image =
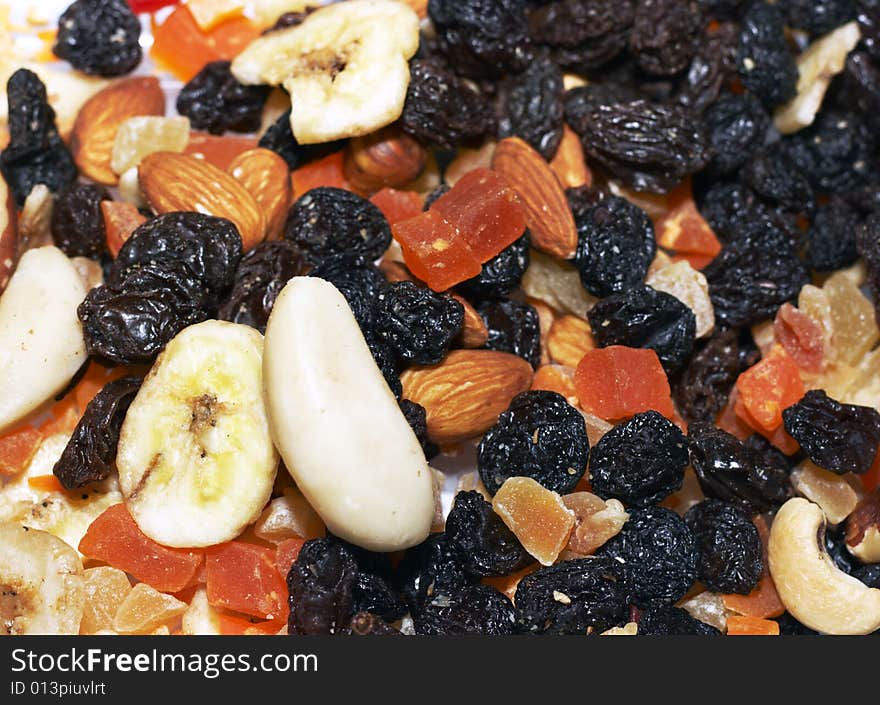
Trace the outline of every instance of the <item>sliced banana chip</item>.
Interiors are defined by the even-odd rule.
[[[296,140],[302,144],[323,142],[366,134],[395,121],[402,112],[409,81],[408,59],[416,53],[419,42],[419,21],[415,12],[404,3],[393,0],[348,0],[329,5],[312,13],[300,25],[270,33],[254,41],[233,60],[232,73],[241,83],[281,85],[292,95],[291,127]]]
[[[83,568],[79,554],[62,540],[43,531],[23,526],[17,523],[0,523],[0,634],[15,635],[31,635],[78,634],[85,603]]]
[[[279,459],[272,442],[262,392],[262,336],[250,326],[211,320],[187,327],[169,343],[152,368],[128,411],[120,435],[117,457],[120,484],[128,509],[143,532],[160,544],[177,547],[209,546],[236,538],[247,525],[255,521],[270,498]]]

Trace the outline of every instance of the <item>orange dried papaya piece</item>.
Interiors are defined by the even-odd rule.
[[[344,161],[343,152],[340,150],[310,162],[293,171],[291,175],[293,198],[297,199],[310,189],[320,187],[332,187],[346,189],[350,188],[344,177],[343,165]]]
[[[735,615],[728,618],[727,623],[727,634],[730,636],[775,636],[779,635],[779,624],[775,621],[749,616],[737,616]]]
[[[744,413],[736,412],[747,424],[751,421],[770,434],[782,425],[782,414],[783,410],[799,401],[805,392],[798,365],[781,345],[776,344],[763,359],[741,374],[737,380],[738,404]]]
[[[37,451],[43,439],[42,433],[28,424],[23,424],[4,433],[0,438],[0,477],[16,475],[25,470]]]
[[[807,372],[819,373],[823,368],[825,338],[823,328],[815,320],[799,309],[786,302],[778,311],[774,323],[774,334],[776,339],[797,364]]]
[[[390,225],[418,216],[422,211],[422,197],[414,191],[401,190],[385,187],[374,194],[369,200],[380,209]]]

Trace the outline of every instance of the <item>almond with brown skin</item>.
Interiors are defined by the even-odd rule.
[[[555,362],[562,365],[576,368],[584,354],[596,347],[589,322],[577,316],[566,314],[555,319],[547,337],[547,346],[550,357]]]
[[[263,211],[266,222],[266,239],[272,240],[280,238],[292,197],[291,182],[287,163],[275,152],[262,148],[256,148],[242,153],[233,159],[227,171],[245,187]]]
[[[441,444],[453,444],[481,435],[495,423],[500,413],[506,410],[515,395],[529,388],[533,372],[531,366],[523,359],[513,354],[487,350],[452,350],[439,365],[411,368],[402,372],[403,397],[418,403],[425,407],[428,434],[432,441]]]
[[[134,77],[115,82],[92,96],[81,108],[74,123],[70,138],[70,148],[77,166],[84,175],[102,184],[115,185],[118,181],[118,176],[111,167],[111,157],[117,130],[122,123],[131,117],[148,115],[163,116],[165,111],[165,96],[156,77]]]
[[[547,162],[530,146],[520,138],[510,137],[499,141],[492,158],[492,168],[504,177],[516,191],[526,211],[526,222],[532,236],[532,247],[560,259],[569,259],[574,255],[578,240],[577,229],[560,180]]]
[[[467,300],[456,294],[451,294],[452,297],[462,304],[464,311],[464,316],[462,329],[459,339],[462,347],[471,349],[482,348],[486,343],[488,339],[488,329],[482,317]]]
[[[592,175],[586,164],[582,145],[579,137],[566,123],[563,127],[563,136],[556,153],[550,162],[550,166],[558,177],[563,187],[570,188],[584,186],[590,187],[592,180]]]
[[[354,189],[366,194],[372,193],[384,187],[399,188],[408,184],[416,179],[425,167],[428,153],[420,144],[405,134],[397,126],[389,126],[368,135],[351,139],[346,148],[344,156],[344,177]]]
[[[227,173],[205,160],[188,155],[170,152],[156,152],[144,158],[138,168],[140,186],[152,209],[160,214],[175,211],[194,211],[228,219],[236,225],[242,238],[243,248],[246,252],[264,239],[266,228],[266,220],[258,204],[241,183]]]

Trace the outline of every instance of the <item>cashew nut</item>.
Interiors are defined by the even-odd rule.
[[[839,635],[867,634],[880,628],[880,589],[870,588],[863,583],[839,570],[833,563],[824,549],[825,516],[821,508],[802,498],[791,498],[778,511],[771,528],[768,550],[769,568],[778,593],[787,610],[804,625],[823,633]]]

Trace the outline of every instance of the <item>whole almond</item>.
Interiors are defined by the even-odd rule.
[[[118,176],[111,167],[112,152],[117,130],[122,123],[131,117],[149,115],[162,116],[165,111],[165,96],[156,77],[134,77],[115,82],[92,96],[82,107],[74,123],[70,138],[70,148],[77,166],[84,175],[102,184],[115,185],[118,181]]]
[[[138,168],[140,186],[152,209],[160,214],[175,211],[194,211],[228,219],[236,225],[242,238],[244,252],[248,250],[263,240],[266,228],[266,220],[258,204],[241,183],[227,173],[205,160],[188,155],[170,152],[156,152],[144,158]]]
[[[384,187],[399,188],[410,183],[418,177],[426,165],[427,153],[422,146],[395,126],[389,126],[368,135],[352,138],[346,147],[344,157],[344,177],[352,187],[364,193],[372,193]]]
[[[577,316],[567,314],[555,319],[550,329],[547,339],[548,352],[553,362],[566,366],[576,368],[583,356],[588,352],[596,347],[589,322]]]
[[[565,188],[570,188],[584,186],[590,186],[592,182],[592,175],[586,164],[582,145],[579,137],[566,123],[563,127],[563,136],[556,153],[549,164]]]
[[[266,221],[266,239],[279,239],[290,205],[292,195],[288,164],[277,153],[264,148],[256,148],[242,153],[233,159],[227,171],[245,187],[263,211]]]
[[[532,236],[532,247],[560,259],[568,260],[574,255],[578,240],[577,229],[562,186],[556,174],[547,162],[530,146],[520,138],[510,137],[499,141],[492,157],[492,168],[504,177],[516,191],[526,211],[526,221]]]
[[[488,329],[482,317],[466,299],[456,294],[451,294],[453,298],[463,305],[464,313],[464,317],[462,329],[459,339],[463,348],[482,348],[486,343],[488,339]]]
[[[506,410],[515,395],[529,388],[533,372],[527,361],[513,354],[487,350],[452,350],[440,364],[426,367],[414,367],[404,371],[401,376],[404,397],[425,407],[428,435],[432,441],[441,444],[457,443],[482,434],[496,422],[499,414]]]

